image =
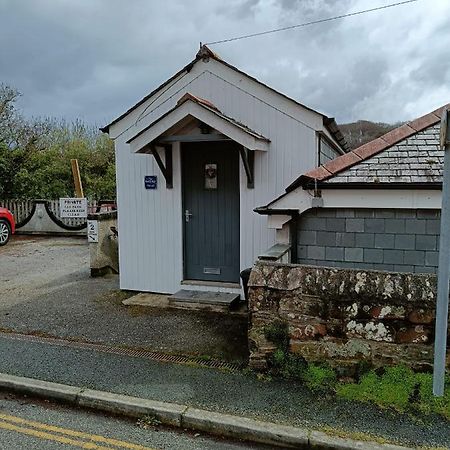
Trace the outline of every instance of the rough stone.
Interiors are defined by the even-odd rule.
[[[401,330],[396,333],[396,342],[401,343],[424,343],[428,342],[429,338],[429,332],[421,325],[417,325],[414,327],[406,328]]]
[[[414,310],[409,313],[408,318],[409,321],[414,324],[432,324],[435,318],[435,311],[433,310],[428,310],[420,309],[418,310]]]
[[[308,340],[315,339],[318,337],[327,335],[327,328],[325,324],[319,323],[309,323],[302,325],[295,326],[290,327],[289,334],[291,339],[298,340]]]
[[[363,360],[376,367],[388,364],[405,364],[415,368],[430,368],[432,363],[432,348],[436,293],[436,276],[431,274],[394,273],[331,268],[264,262],[258,262],[252,271],[249,293],[250,327],[249,332],[250,366],[257,370],[265,370],[276,346],[265,337],[264,328],[278,320],[287,323],[290,342],[290,351],[300,355],[309,361],[326,361],[332,365],[352,370]]]

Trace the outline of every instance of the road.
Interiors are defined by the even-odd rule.
[[[103,415],[79,409],[73,409],[52,403],[0,393],[0,448],[12,450],[34,449],[39,450],[74,449],[83,448],[95,450],[118,449],[145,450],[173,449],[194,450],[199,449],[216,450],[270,449],[266,446],[256,446],[246,443],[229,441],[195,433],[160,427],[145,420],[135,421]]]

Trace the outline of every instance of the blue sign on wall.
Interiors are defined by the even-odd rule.
[[[144,177],[144,181],[145,189],[157,189],[157,176],[153,176],[146,176]]]

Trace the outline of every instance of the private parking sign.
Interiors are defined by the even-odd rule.
[[[60,218],[87,218],[87,198],[60,198]]]

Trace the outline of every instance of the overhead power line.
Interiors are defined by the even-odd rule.
[[[350,17],[394,7],[411,3],[417,2],[419,0],[406,0],[404,1],[395,3],[355,12],[332,17],[326,18],[285,27],[276,29],[269,30],[241,36],[220,40],[215,41],[206,43],[206,45],[211,45],[224,43],[265,35],[288,30],[309,26],[310,25],[322,23]]]

